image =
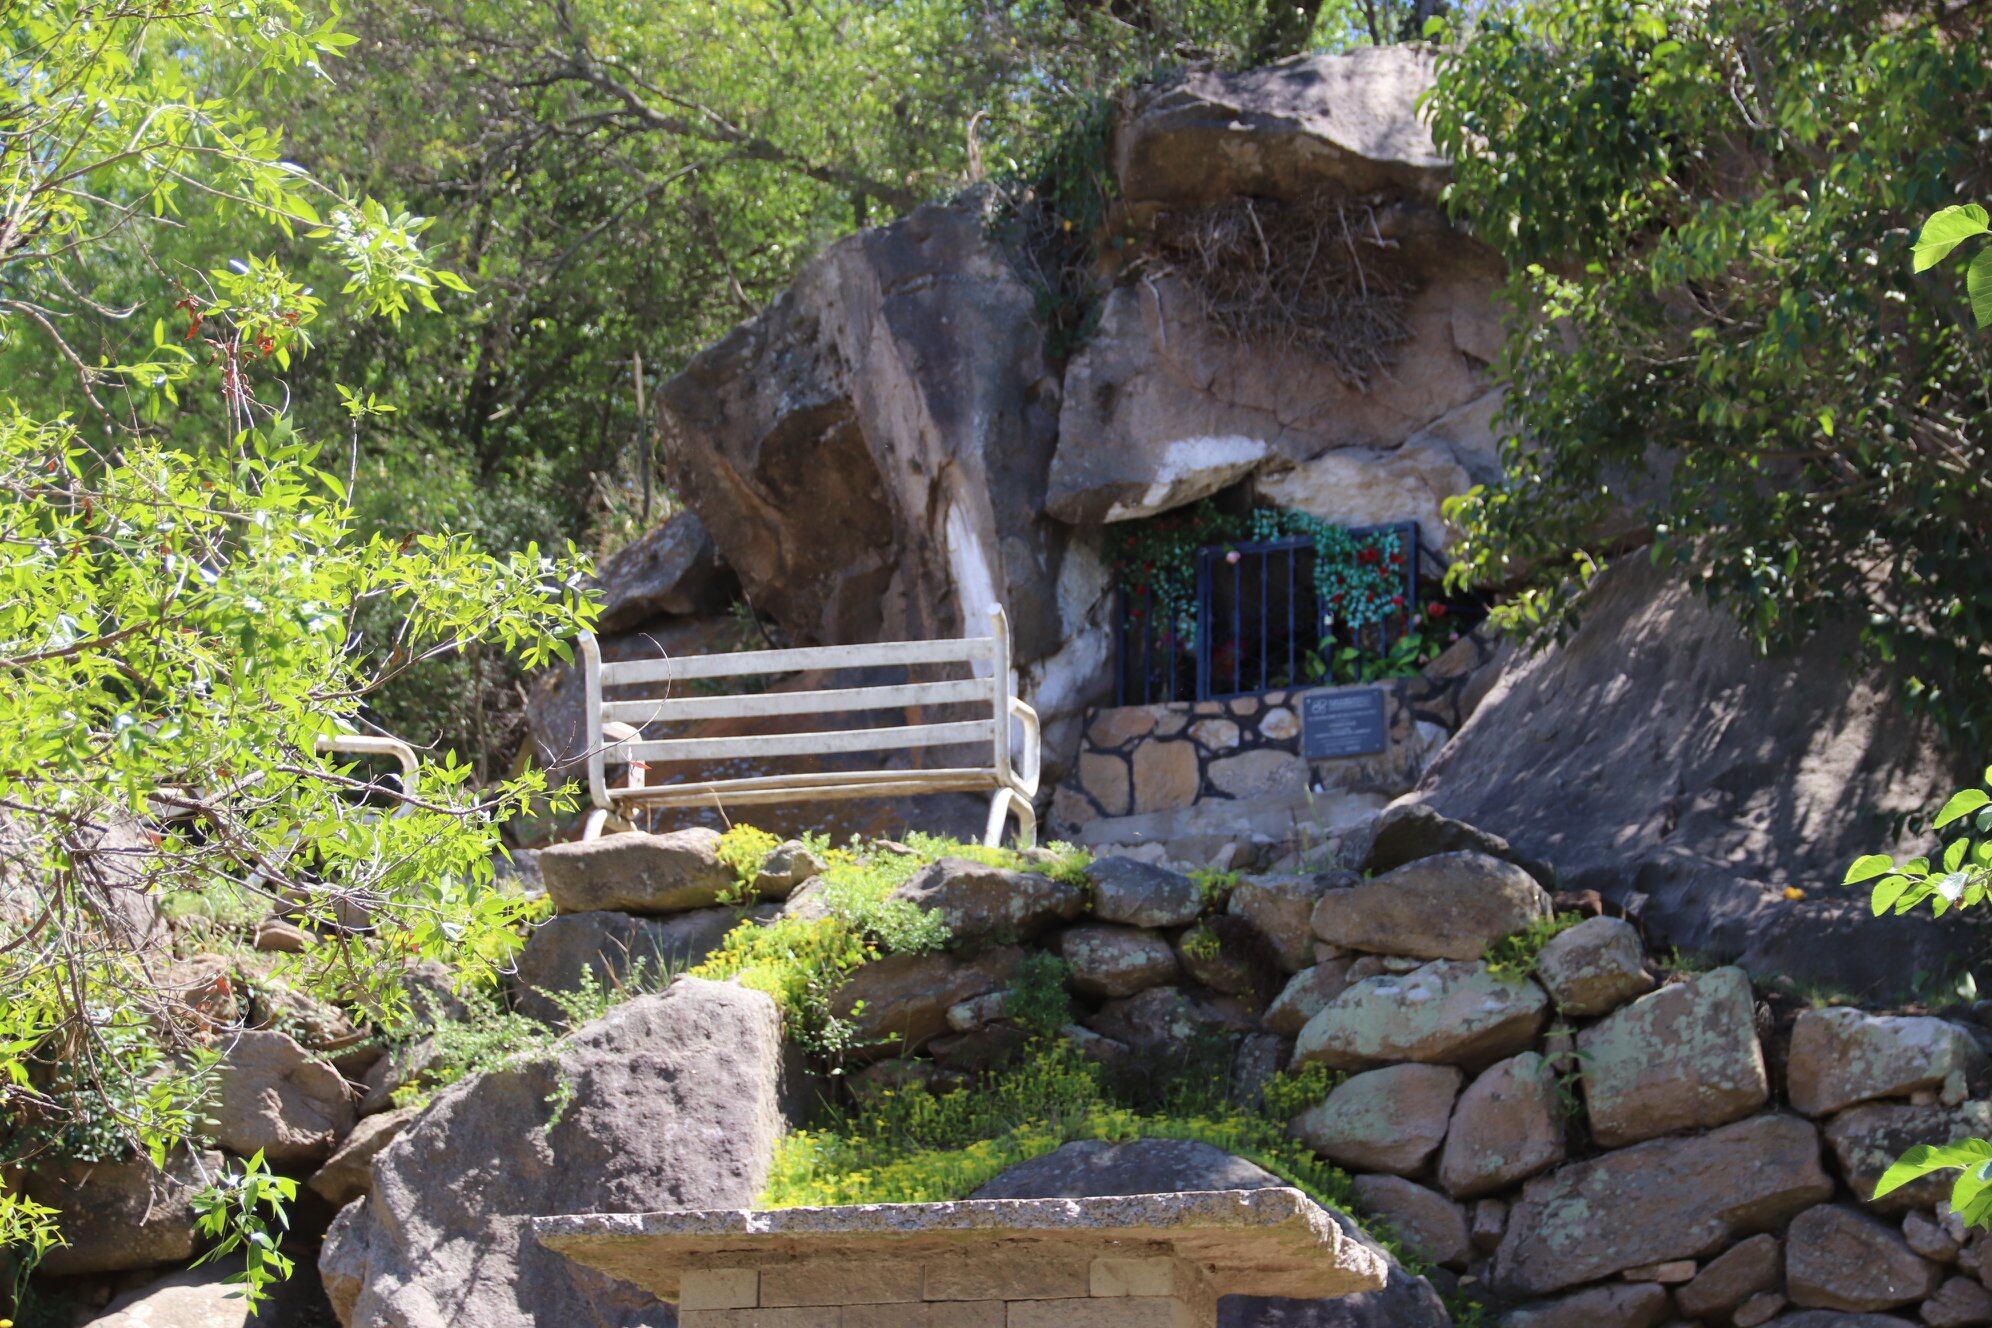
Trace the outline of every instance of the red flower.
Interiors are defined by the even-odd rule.
[[[1405,601],[1405,597],[1400,594],[1392,597],[1391,602],[1394,607],[1403,608]]]
[[[1435,619],[1443,617],[1448,612],[1445,604],[1435,602],[1428,605],[1427,610],[1429,616]]]

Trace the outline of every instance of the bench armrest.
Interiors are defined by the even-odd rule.
[[[1008,699],[1008,715],[1021,723],[1023,730],[1023,742],[1013,765],[1013,773],[1018,791],[1028,798],[1037,794],[1041,773],[1041,728],[1038,714],[1032,706],[1018,698],[1012,697]]]
[[[624,787],[637,788],[643,785],[645,770],[643,763],[628,759],[626,754],[618,750],[639,736],[641,731],[638,727],[619,721],[608,721],[601,726],[604,743],[603,752],[605,762],[623,761],[627,767]]]

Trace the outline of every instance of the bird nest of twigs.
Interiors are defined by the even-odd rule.
[[[1364,391],[1392,365],[1395,348],[1413,336],[1407,316],[1410,282],[1395,245],[1378,227],[1379,200],[1318,193],[1297,201],[1238,199],[1164,214],[1154,223],[1153,252],[1199,299],[1205,317],[1228,337],[1256,346],[1290,349],[1327,363],[1343,381]]]

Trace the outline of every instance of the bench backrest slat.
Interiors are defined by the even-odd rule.
[[[844,753],[941,746],[991,741],[997,728],[992,717],[973,721],[833,731],[712,738],[633,740],[622,748],[634,759],[647,761],[714,760],[755,757]]]
[[[994,641],[984,638],[900,641],[848,646],[806,647],[699,656],[683,656],[605,663],[601,669],[601,685],[607,687],[678,680],[792,672],[814,669],[844,669],[899,665],[989,661],[996,655]]]
[[[851,712],[970,702],[992,707],[995,701],[993,679],[964,679],[949,681],[780,693],[685,697],[606,702],[602,707],[603,719],[641,726],[649,723]]]

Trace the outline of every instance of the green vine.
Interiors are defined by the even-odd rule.
[[[1144,614],[1154,614],[1184,649],[1194,646],[1197,614],[1197,555],[1201,549],[1298,537],[1310,539],[1314,550],[1313,583],[1321,613],[1324,639],[1338,626],[1355,633],[1372,626],[1405,625],[1411,609],[1406,596],[1407,562],[1416,556],[1396,527],[1358,533],[1305,513],[1259,507],[1241,515],[1221,511],[1213,501],[1208,500],[1150,520],[1117,523],[1108,527],[1107,561],[1128,599],[1130,619],[1139,622]],[[1232,546],[1226,555],[1233,563],[1242,555]]]

